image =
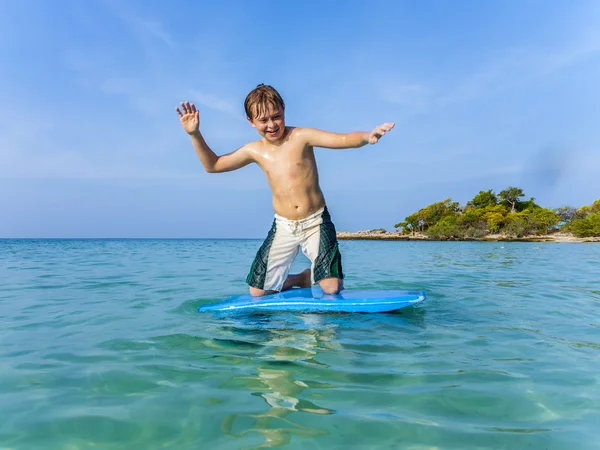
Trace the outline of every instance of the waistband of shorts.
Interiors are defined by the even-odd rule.
[[[301,219],[296,220],[292,220],[279,215],[276,212],[274,215],[275,219],[282,222],[287,223],[304,223],[319,217],[323,214],[326,209],[326,206],[306,217]]]

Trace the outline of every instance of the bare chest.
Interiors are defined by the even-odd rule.
[[[316,170],[316,164],[312,147],[300,148],[293,146],[288,146],[275,149],[269,149],[262,154],[259,163],[266,175],[271,180],[276,180],[285,179],[289,181],[305,179],[311,176]]]

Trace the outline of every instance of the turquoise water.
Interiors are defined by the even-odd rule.
[[[545,243],[391,242],[341,241],[347,288],[378,289],[425,289],[428,301],[394,314],[360,315],[283,313],[229,317],[198,314],[197,306],[246,291],[244,279],[259,240],[0,240],[0,449],[88,449],[210,448],[229,449],[284,446],[288,448],[524,449],[599,449],[600,431],[600,245]],[[309,264],[300,256],[294,267],[301,270]]]

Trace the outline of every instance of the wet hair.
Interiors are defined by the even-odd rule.
[[[261,84],[259,84],[256,88],[249,93],[245,99],[244,106],[246,114],[249,119],[253,119],[265,113],[269,106],[278,107],[283,111],[285,108],[284,102],[281,96],[272,86]]]

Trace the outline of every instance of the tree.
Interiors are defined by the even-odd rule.
[[[505,220],[505,224],[502,230],[504,234],[511,236],[519,238],[530,234],[530,229],[528,221],[528,217],[529,213],[528,210],[523,212],[513,212],[509,213]]]
[[[588,206],[587,205],[582,207],[578,210],[578,216],[582,217],[582,218],[587,216],[588,214],[595,213],[600,211],[600,199],[599,199],[593,202],[592,205]]]
[[[560,221],[560,216],[555,212],[545,208],[537,207],[532,210],[528,218],[531,229],[536,234],[542,235],[555,230]]]
[[[481,237],[486,235],[488,231],[488,225],[484,217],[485,210],[480,208],[467,207],[458,217],[458,224],[466,237]]]
[[[458,220],[456,215],[449,215],[444,217],[440,220],[434,225],[428,228],[426,232],[427,235],[434,238],[459,238],[464,237],[464,232],[461,228],[457,222]]]
[[[517,200],[517,205],[519,210],[521,211],[527,209],[534,210],[532,209],[540,208],[540,206],[535,203],[535,198],[531,197],[529,200],[521,202]]]
[[[395,225],[396,228],[402,227],[411,231],[418,231],[423,232],[440,221],[444,217],[456,214],[460,211],[459,204],[458,202],[452,202],[451,197],[443,201],[434,203],[406,217],[404,222],[401,222]]]
[[[582,237],[595,236],[600,235],[600,230],[597,235],[595,231],[595,222],[599,219],[594,216],[600,213],[600,198],[592,203],[592,205],[586,205],[576,210],[573,208],[564,207],[557,210],[558,213],[563,221],[562,229],[572,231],[575,236]],[[564,219],[572,219],[569,221]]]
[[[561,225],[563,227],[568,227],[571,223],[576,217],[577,213],[577,209],[573,207],[568,206],[564,206],[559,208],[555,209],[555,213],[559,216]]]
[[[575,236],[582,237],[600,236],[600,199],[598,199],[589,206],[582,206],[575,214],[575,216],[570,225],[569,228]]]
[[[520,188],[510,186],[506,189],[501,191],[498,196],[503,202],[505,202],[511,206],[511,212],[514,213],[520,198],[525,196],[524,191]]]
[[[493,233],[497,233],[499,231],[505,220],[505,216],[499,212],[493,211],[489,211],[484,214],[484,218],[487,224],[489,232]]]
[[[467,206],[474,208],[485,208],[489,206],[495,206],[497,203],[497,197],[491,188],[490,190],[486,191],[480,191],[472,200],[467,203]]]
[[[600,211],[593,213],[589,214],[585,219],[578,219],[574,220],[572,224],[573,234],[579,237],[585,237],[600,236]]]
[[[402,221],[404,222],[400,222],[394,225],[394,227],[396,230],[397,231],[402,231],[402,233],[407,234],[411,231],[410,230],[406,221]]]
[[[404,221],[395,225],[396,229],[401,228],[404,234],[419,231],[431,237],[457,239],[482,237],[489,233],[500,233],[507,236],[521,237],[533,235],[543,235],[560,229],[572,231],[575,236],[585,237],[592,236],[600,236],[600,199],[578,209],[566,206],[556,209],[543,208],[536,204],[534,198],[523,201],[524,194],[521,188],[509,187],[496,196],[492,190],[480,191],[464,208],[450,198],[432,204],[406,217]]]

